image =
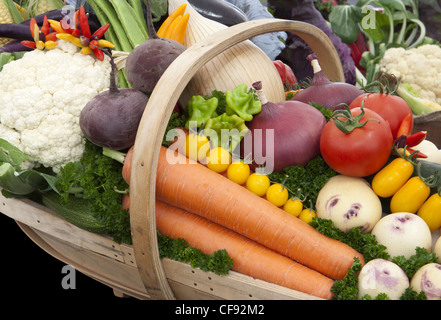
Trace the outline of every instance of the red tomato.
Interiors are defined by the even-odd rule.
[[[363,108],[367,108],[376,112],[384,119],[389,122],[392,134],[394,139],[398,137],[395,136],[402,121],[406,116],[407,114],[411,114],[413,118],[412,112],[409,106],[405,100],[398,96],[391,95],[384,93],[364,93],[353,100],[349,106],[351,108],[349,109],[358,108],[361,106],[361,102],[364,101]],[[413,120],[412,124],[411,131],[413,128]]]
[[[393,142],[393,139],[389,125],[382,117],[372,110],[364,109],[365,113],[359,122],[362,123],[371,118],[377,119],[379,121],[370,120],[363,126],[355,129],[349,133],[345,133],[338,128],[332,118],[326,125],[321,133],[320,146],[321,153],[323,158],[330,167],[339,173],[344,175],[362,177],[368,176],[377,172],[384,166],[390,155]],[[361,113],[361,108],[355,108],[350,111],[354,117]]]
[[[291,86],[298,82],[291,67],[284,63],[280,60],[274,60],[273,63],[277,70],[281,78],[284,85],[288,85],[287,84]]]

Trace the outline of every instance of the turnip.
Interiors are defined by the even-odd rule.
[[[147,23],[149,34],[149,38],[143,43],[135,47],[130,53],[127,58],[125,66],[126,77],[132,88],[139,90],[147,94],[151,94],[157,82],[168,67],[187,47],[174,40],[159,37],[156,32],[152,21],[150,1],[146,1],[147,15]]]
[[[408,259],[415,254],[416,247],[426,248],[431,253],[432,245],[432,238],[430,230],[424,220],[417,215],[406,212],[398,212],[396,213],[389,214],[380,219],[374,227],[371,233],[375,236],[378,243],[383,245],[386,247],[386,251],[393,257],[401,255]]]
[[[374,298],[381,293],[385,293],[392,300],[398,300],[409,286],[409,280],[405,272],[396,264],[390,261],[378,258],[370,261],[364,265],[359,275],[358,286],[359,291],[358,296],[360,298],[366,294],[373,298]]]
[[[417,150],[418,150],[427,156],[428,157],[423,159],[426,161],[428,161],[441,164],[441,150],[439,150],[437,146],[432,142],[428,140],[423,140],[421,143],[411,148]]]
[[[419,268],[412,278],[410,284],[413,290],[417,292],[423,291],[425,294],[428,300],[441,300],[441,264],[435,263],[429,263]]]
[[[320,218],[333,220],[334,226],[345,232],[355,227],[361,227],[364,232],[370,232],[381,217],[382,213],[381,201],[364,178],[341,175],[337,175],[329,179],[318,194],[316,204],[316,214]]]
[[[115,150],[120,150],[128,148],[134,144],[139,124],[146,105],[148,101],[148,97],[142,92],[134,89],[124,88],[122,89],[117,87],[115,79],[116,67],[112,55],[108,53],[112,67],[109,90],[102,92],[89,101],[81,111],[79,121],[81,130],[86,138],[98,146],[104,147]]]

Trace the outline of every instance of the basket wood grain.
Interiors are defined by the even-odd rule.
[[[304,40],[318,56],[323,71],[329,78],[344,81],[343,70],[337,53],[333,45],[327,36],[315,26],[303,22],[277,19],[263,19],[243,23],[218,32],[191,46],[172,63],[163,75],[153,91],[140,123],[134,150],[132,165],[130,209],[131,207],[131,221],[134,253],[141,278],[150,295],[155,298],[162,299],[173,299],[174,295],[167,281],[158,253],[155,217],[155,192],[156,172],[159,152],[164,134],[171,114],[183,91],[196,72],[212,59],[225,50],[243,41],[255,36],[266,33],[280,31],[292,32]]]
[[[27,199],[6,198],[0,194],[1,213],[17,221],[25,234],[45,251],[59,260],[71,265],[77,270],[114,289],[115,294],[119,296],[126,295],[141,299],[315,299],[319,298],[310,295],[246,276],[232,271],[228,276],[222,276],[192,268],[187,264],[167,259],[160,259],[157,244],[155,214],[155,191],[156,171],[161,143],[172,111],[182,92],[192,77],[203,65],[221,52],[251,37],[269,32],[282,31],[293,32],[305,40],[318,55],[323,71],[329,78],[344,81],[343,71],[336,51],[328,37],[316,27],[301,22],[275,19],[266,19],[248,22],[223,30],[188,48],[166,71],[151,95],[138,130],[132,162],[131,193],[131,226],[133,245],[119,244],[108,237],[88,232],[71,224],[46,207]]]

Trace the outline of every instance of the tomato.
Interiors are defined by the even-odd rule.
[[[307,223],[313,222],[312,221],[312,219],[317,216],[315,212],[315,211],[312,210],[308,208],[306,208],[302,210],[299,216],[299,219]]]
[[[247,189],[259,196],[263,196],[266,194],[267,190],[270,186],[270,181],[268,176],[263,174],[257,173],[252,173],[248,178],[246,182],[246,185]]]
[[[363,107],[377,112],[384,120],[388,121],[394,139],[397,138],[396,134],[403,120],[408,114],[412,115],[412,121],[413,119],[413,115],[411,109],[405,100],[398,96],[382,93],[364,93],[353,100],[349,106],[350,109],[359,108],[364,100]],[[411,132],[413,128],[413,120],[409,131]]]
[[[208,152],[206,160],[207,162],[207,164],[206,164],[208,168],[218,173],[221,173],[226,172],[231,163],[231,155],[228,150],[225,149],[221,147],[217,147],[212,149]]]
[[[384,119],[375,112],[368,109],[364,109],[365,114],[361,118],[359,122],[362,123],[369,119],[377,119],[367,121],[364,126],[356,128],[349,133],[345,133],[338,128],[335,122],[343,119],[339,116],[330,120],[325,126],[322,131],[320,141],[320,149],[322,157],[331,168],[341,174],[352,176],[364,177],[375,173],[381,169],[386,163],[390,155],[393,142],[392,134],[387,123]],[[349,110],[353,117],[357,116],[363,111],[359,108]],[[344,124],[348,120],[343,120]]]
[[[266,199],[276,206],[279,207],[283,206],[287,201],[289,196],[287,188],[282,185],[278,183],[275,183],[270,186],[267,190],[266,195]]]
[[[210,148],[210,144],[208,138],[205,136],[194,133],[190,133],[186,136],[185,143],[185,152],[187,157],[193,160],[197,161],[201,161],[205,159],[208,152]]]
[[[240,161],[235,161],[228,167],[227,172],[227,177],[232,181],[240,185],[245,184],[250,174],[250,169],[249,165]]]
[[[303,203],[298,199],[288,199],[283,208],[286,212],[297,217],[298,217],[303,209]]]

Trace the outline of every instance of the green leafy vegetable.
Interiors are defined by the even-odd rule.
[[[64,200],[68,201],[69,195],[73,195],[90,200],[89,204],[91,213],[102,221],[106,228],[112,231],[110,233],[115,242],[131,244],[131,235],[129,214],[122,207],[122,193],[127,192],[128,186],[122,177],[122,168],[121,164],[104,155],[101,148],[86,140],[86,148],[82,157],[79,162],[72,162],[62,167],[56,182],[56,186]]]
[[[408,259],[404,258],[404,256],[393,257],[391,261],[395,263],[403,269],[409,278],[413,277],[417,270],[426,264],[431,263],[438,263],[436,254],[432,252],[426,251],[428,250],[424,248],[418,247],[416,249],[416,253]]]
[[[157,233],[159,252],[161,258],[167,257],[173,260],[189,263],[194,268],[199,268],[204,271],[211,271],[217,274],[227,274],[233,265],[233,261],[224,249],[216,251],[211,254],[205,254],[200,250],[189,246],[187,241],[181,238],[179,239],[173,239],[159,233]]]
[[[331,292],[335,295],[330,299],[335,300],[357,300],[358,292],[358,274],[362,268],[361,262],[358,258],[354,258],[353,264],[343,279],[335,281],[331,288]]]
[[[386,260],[390,258],[389,254],[386,251],[386,247],[378,243],[374,236],[370,233],[363,233],[361,228],[353,228],[349,231],[345,232],[335,227],[331,220],[315,217],[311,223],[310,223],[315,229],[329,237],[345,243],[353,248],[363,255],[366,262],[376,258],[381,258]]]
[[[269,175],[270,181],[281,183],[290,191],[291,195],[298,196],[299,192],[304,198],[303,202],[309,205],[315,206],[318,193],[327,181],[333,176],[337,174],[335,171],[328,166],[321,156],[318,156],[313,159],[305,166],[299,166],[301,165],[287,167],[281,172],[274,172]]]

